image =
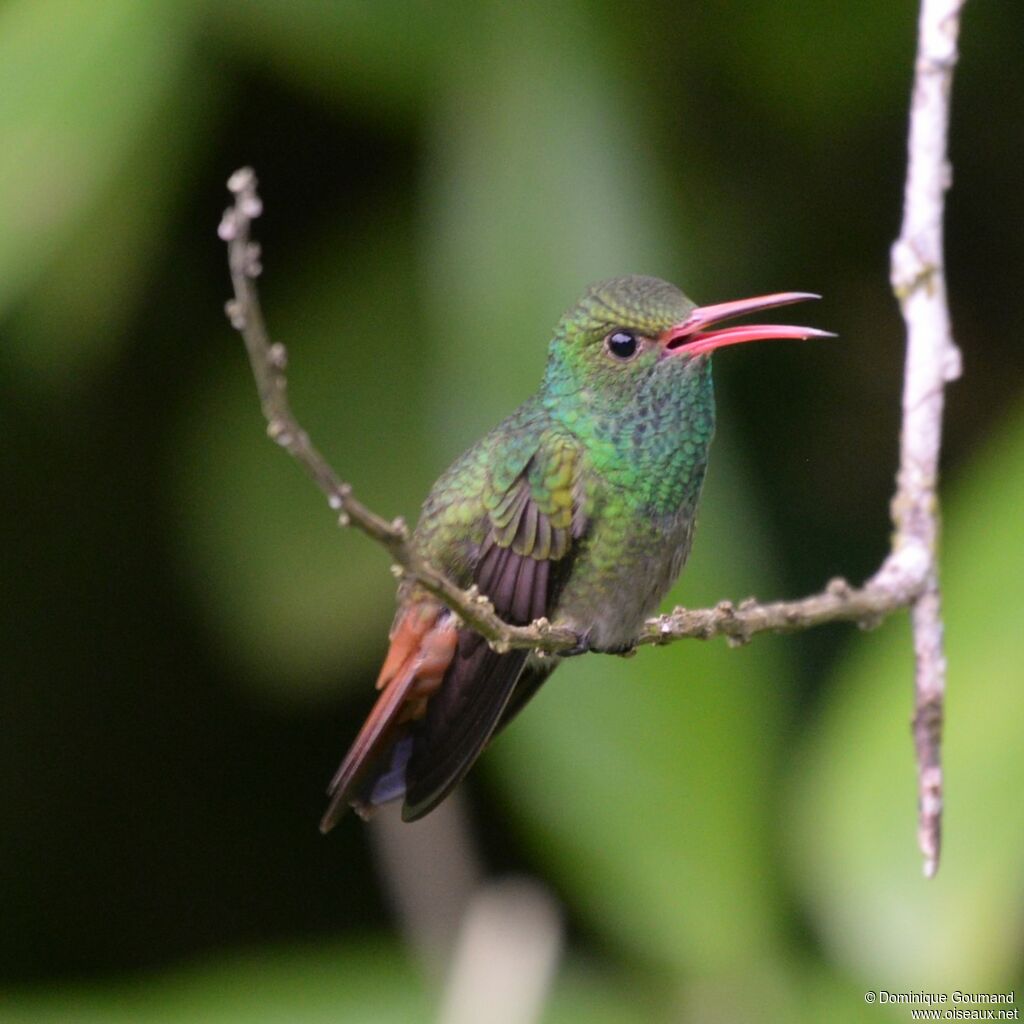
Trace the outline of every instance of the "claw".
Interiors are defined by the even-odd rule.
[[[577,643],[571,648],[565,651],[560,651],[559,656],[563,658],[578,656],[591,652],[593,649],[591,645],[588,632],[579,635]]]

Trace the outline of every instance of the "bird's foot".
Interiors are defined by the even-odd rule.
[[[569,657],[581,655],[587,653],[594,653],[619,656],[626,658],[634,656],[637,652],[638,648],[635,641],[631,641],[621,644],[606,646],[597,646],[592,643],[588,634],[581,634],[576,645],[568,650],[559,653],[561,657]]]
[[[560,657],[564,658],[577,656],[585,654],[592,650],[589,638],[589,634],[583,633],[578,636],[577,644],[567,650],[558,652]]]
[[[635,656],[638,650],[638,647],[635,641],[629,641],[624,643],[605,647],[592,647],[591,649],[598,653],[617,656],[627,658]]]

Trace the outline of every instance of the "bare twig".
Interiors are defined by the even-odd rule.
[[[465,622],[491,640],[502,641],[505,625],[495,614],[489,601],[481,595],[461,590],[443,574],[416,557],[408,545],[408,529],[401,517],[390,521],[378,516],[354,497],[350,484],[344,483],[311,441],[291,410],[287,392],[287,352],[283,344],[270,342],[254,282],[261,272],[259,245],[251,240],[251,223],[262,213],[262,203],[256,191],[256,177],[251,168],[242,168],[234,173],[227,183],[236,200],[225,212],[217,232],[227,244],[234,296],[225,307],[232,326],[240,332],[245,342],[267,424],[267,435],[297,460],[326,497],[341,526],[354,526],[385,547],[398,568],[397,575],[406,575],[457,612]],[[562,649],[573,645],[569,638]],[[515,646],[532,646],[521,641]]]
[[[253,171],[244,168],[233,175],[228,184],[236,199],[221,221],[220,236],[227,241],[235,298],[228,303],[227,314],[246,342],[270,436],[296,458],[325,495],[331,508],[338,512],[340,525],[356,527],[386,547],[400,575],[413,580],[443,601],[501,652],[527,647],[552,656],[576,647],[581,639],[573,630],[540,619],[527,626],[513,626],[499,619],[488,599],[474,588],[463,590],[418,558],[409,546],[407,529],[401,520],[385,521],[361,503],[311,443],[289,407],[285,372],[286,358],[284,347],[269,342],[254,282],[260,271],[257,252],[251,239],[251,222],[261,211]],[[705,639],[721,636],[740,644],[763,632],[792,632],[840,619],[871,625],[892,611],[907,606],[924,588],[928,560],[912,558],[917,551],[906,545],[890,557],[881,571],[860,589],[851,588],[844,580],[832,580],[822,593],[794,601],[762,604],[750,598],[736,605],[726,600],[709,609],[676,608],[671,613],[650,619],[636,639],[637,645],[662,644],[686,637]]]
[[[949,180],[946,146],[949,92],[962,0],[923,0],[914,90],[904,224],[893,250],[892,282],[908,325],[901,454],[893,512],[896,528],[892,550],[877,573],[859,589],[835,579],[820,593],[802,599],[762,604],[751,598],[737,605],[725,600],[712,609],[678,609],[647,621],[635,644],[663,644],[687,637],[706,639],[721,635],[738,645],[763,632],[791,633],[833,621],[851,621],[870,627],[895,610],[911,606],[917,659],[917,697],[914,724],[921,792],[920,840],[928,876],[937,870],[941,805],[939,749],[944,668],[936,554],[938,532],[936,486],[944,386],[959,374],[959,354],[952,341],[945,298],[941,228],[944,192]],[[361,503],[312,444],[290,409],[287,394],[285,348],[269,341],[254,282],[260,272],[259,249],[251,239],[251,223],[262,212],[252,169],[237,170],[227,185],[236,198],[222,219],[219,234],[228,244],[234,299],[227,304],[228,316],[245,341],[271,438],[294,456],[325,495],[341,524],[357,527],[388,550],[396,573],[439,598],[499,651],[525,647],[553,656],[579,646],[580,636],[543,618],[523,627],[502,622],[488,599],[473,587],[465,591],[417,556],[408,543],[408,531],[402,519],[384,520]]]
[[[910,606],[916,659],[914,733],[919,775],[919,842],[925,858],[924,871],[931,878],[938,868],[941,834],[942,784],[940,749],[946,665],[943,650],[943,633],[937,562],[939,528],[936,490],[945,385],[961,375],[961,355],[953,340],[947,301],[943,251],[944,196],[952,180],[947,151],[950,98],[963,0],[922,0],[910,121],[903,219],[900,234],[892,250],[891,279],[907,328],[900,469],[892,513],[895,525],[894,551],[918,547],[927,565],[924,588]]]
[[[892,611],[907,605],[921,585],[915,573],[905,572],[880,581],[877,576],[857,590],[841,578],[832,579],[821,593],[793,601],[781,601],[763,604],[750,597],[737,606],[730,601],[722,601],[713,608],[693,610],[678,607],[668,614],[649,620],[638,638],[639,644],[657,644],[683,637],[705,639],[723,635],[732,646],[743,645],[759,632],[792,633],[830,622],[853,621],[865,628],[873,627]]]

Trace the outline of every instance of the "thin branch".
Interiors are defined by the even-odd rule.
[[[842,577],[829,581],[823,592],[802,599],[761,604],[751,597],[736,606],[730,601],[722,601],[713,608],[693,610],[678,607],[668,614],[647,621],[638,639],[638,644],[659,644],[682,637],[705,639],[723,635],[732,646],[740,646],[759,633],[793,633],[831,622],[844,621],[854,622],[866,629],[872,628],[891,612],[906,606],[918,591],[919,583],[915,575],[906,572],[881,582],[876,578],[858,589],[852,588]]]
[[[286,375],[287,355],[283,345],[269,341],[255,283],[261,271],[259,247],[251,238],[251,222],[263,212],[252,170],[246,167],[233,174],[227,185],[236,198],[222,218],[218,235],[228,243],[230,268],[235,295],[225,309],[232,324],[243,336],[257,385],[269,436],[294,457],[324,494],[342,526],[354,526],[388,549],[397,575],[414,581],[446,604],[501,652],[526,647],[552,656],[578,647],[581,639],[574,631],[540,619],[527,626],[513,626],[498,618],[489,600],[474,587],[464,590],[417,557],[408,544],[408,530],[402,519],[386,520],[363,505],[314,446],[289,406]],[[926,568],[892,556],[885,569],[862,588],[854,589],[841,580],[832,581],[822,593],[795,601],[761,604],[750,598],[737,605],[723,601],[713,608],[692,610],[679,607],[668,614],[648,620],[636,641],[636,645],[663,644],[684,638],[709,639],[720,635],[740,644],[763,632],[793,632],[831,621],[856,621],[867,625],[908,604],[923,589]]]
[[[961,375],[961,355],[953,340],[947,300],[943,250],[944,197],[952,178],[947,152],[950,99],[963,0],[922,0],[908,142],[908,164],[901,231],[892,251],[891,279],[907,328],[900,467],[893,509],[896,552],[917,547],[928,563],[924,587],[911,606],[916,666],[913,730],[919,774],[919,842],[925,858],[924,871],[931,878],[938,868],[941,837],[942,781],[940,750],[946,668],[937,561],[939,531],[937,482],[945,385]]]
[[[408,544],[408,528],[401,517],[389,521],[379,516],[354,497],[351,486],[343,481],[313,444],[290,408],[286,379],[287,351],[281,343],[270,343],[255,283],[262,270],[259,245],[251,239],[251,224],[262,212],[262,202],[256,190],[256,177],[251,168],[242,168],[233,174],[227,184],[236,200],[225,212],[218,229],[219,237],[227,243],[234,296],[224,307],[233,327],[242,334],[257,386],[269,437],[295,458],[326,497],[329,507],[337,513],[339,525],[356,527],[388,550],[400,576],[407,576],[455,610],[465,622],[491,640],[501,640],[506,628],[487,599],[477,593],[463,591],[444,575],[415,556]],[[569,638],[562,649],[572,646],[574,641]],[[559,631],[566,639],[573,635],[565,631]]]
[[[892,550],[878,571],[859,589],[836,578],[820,593],[797,600],[762,604],[751,598],[737,605],[725,600],[713,608],[693,610],[680,607],[646,622],[635,645],[664,644],[687,637],[709,639],[720,635],[739,645],[764,632],[789,633],[836,621],[852,621],[868,628],[895,610],[911,607],[917,663],[914,732],[918,755],[921,802],[920,839],[927,875],[933,875],[938,865],[941,782],[939,758],[944,671],[936,550],[938,533],[936,486],[944,386],[959,375],[959,354],[952,341],[946,304],[941,231],[944,191],[950,181],[946,149],[949,93],[962,0],[922,0],[903,229],[893,249],[892,282],[908,325],[900,464],[892,507],[896,527]],[[308,439],[288,403],[285,347],[269,341],[254,281],[261,271],[259,247],[251,238],[251,222],[263,212],[252,169],[237,170],[227,184],[235,199],[224,215],[218,233],[227,244],[235,298],[226,305],[231,324],[243,335],[257,385],[269,436],[294,456],[321,490],[343,526],[354,526],[382,545],[392,557],[394,573],[436,596],[501,652],[523,647],[553,656],[579,648],[582,637],[543,618],[523,627],[502,622],[488,599],[474,587],[465,591],[414,553],[403,519],[385,520],[363,505]]]

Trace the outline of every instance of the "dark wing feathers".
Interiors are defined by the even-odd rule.
[[[483,750],[511,694],[527,658],[527,651],[515,651],[505,655],[497,655],[478,634],[464,629],[460,635],[455,655],[443,684],[427,705],[426,717],[414,736],[412,753],[406,771],[405,800],[402,811],[403,820],[412,821],[422,817],[439,804],[463,777]]]
[[[530,700],[555,668],[557,663],[553,659],[541,663],[527,664],[520,675],[513,692],[504,709],[494,732],[495,735],[506,727]]]
[[[585,526],[579,504],[579,448],[571,437],[545,434],[528,464],[505,491],[484,496],[489,511],[489,533],[483,543],[474,574],[474,582],[492,602],[498,614],[514,624],[526,624],[552,611],[560,583],[570,568],[572,543]],[[459,782],[483,750],[505,712],[527,660],[528,652],[519,650],[499,655],[474,631],[465,628],[459,632],[456,652],[439,689],[428,701],[426,715],[416,732],[406,774],[405,820],[415,820],[432,810]],[[540,682],[536,681],[515,705],[517,711]]]

